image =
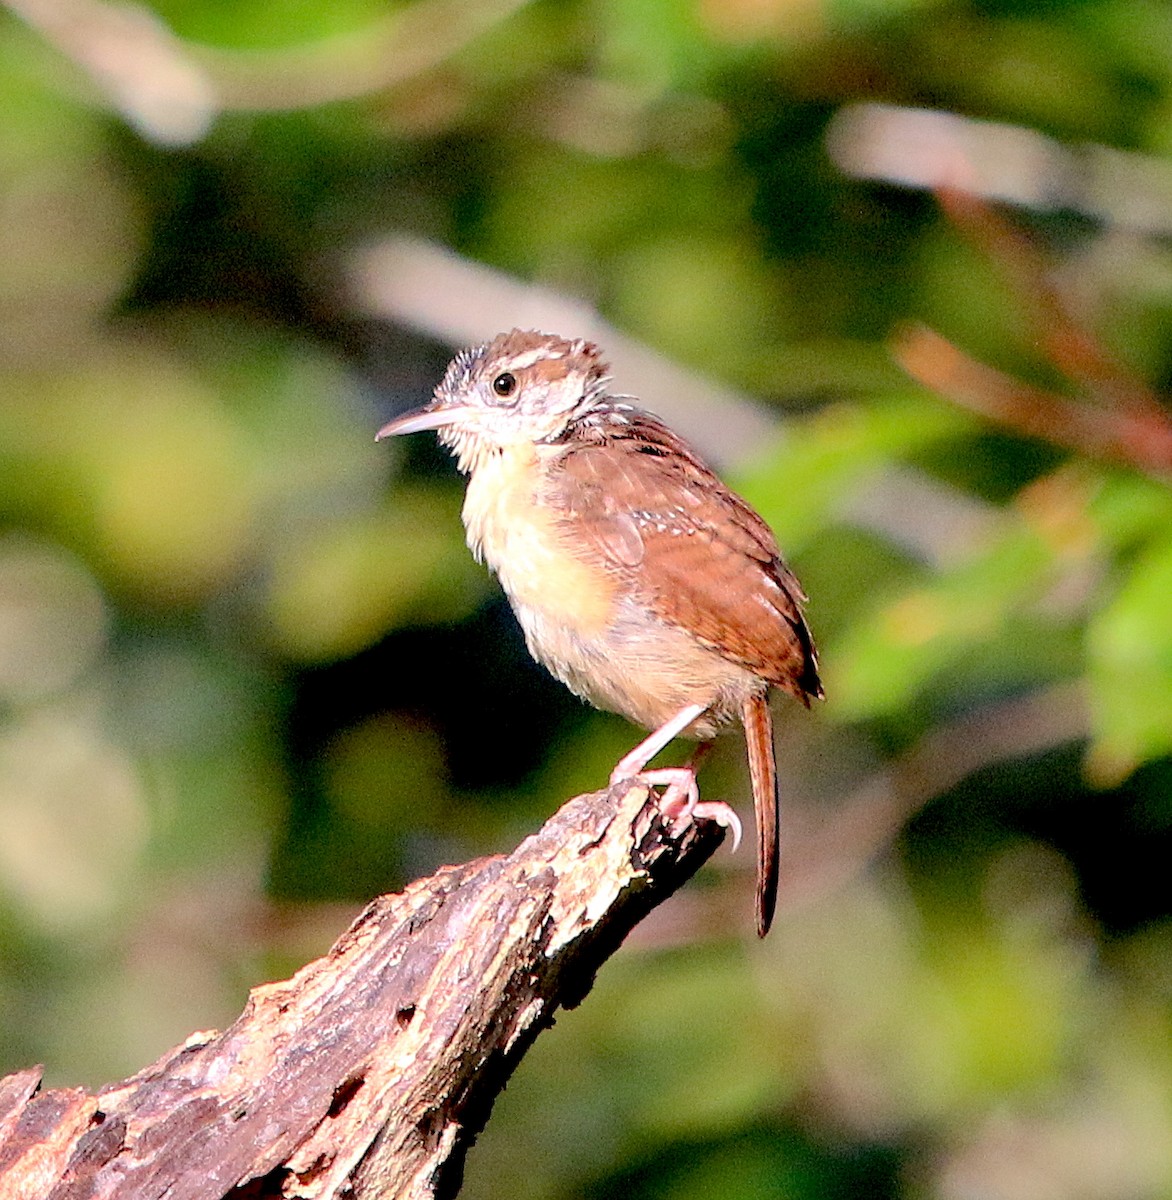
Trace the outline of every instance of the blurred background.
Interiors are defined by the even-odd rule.
[[[766,943],[752,937],[752,853],[725,853],[648,922],[526,1059],[468,1161],[467,1197],[941,1197],[947,1200],[1142,1200],[1172,1193],[1172,416],[1172,6],[1150,0],[160,0],[151,8],[84,0],[9,0],[0,24],[0,1071],[45,1061],[51,1084],[100,1083],[132,1073],[193,1030],[230,1023],[252,983],[283,976],[325,949],[364,900],[446,862],[511,848],[569,795],[598,787],[637,731],[581,705],[530,662],[499,590],[463,547],[460,481],[429,435],[375,446],[379,423],[426,398],[454,348],[517,324],[595,337],[611,355],[616,383],[685,431],[768,518],[807,589],[829,698],[811,712],[778,704],[786,836],[781,917]],[[704,792],[746,804],[743,750],[734,736],[705,767]]]

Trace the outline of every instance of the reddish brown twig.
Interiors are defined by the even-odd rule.
[[[1172,413],[1147,384],[1106,349],[1099,338],[1074,316],[1035,243],[977,195],[950,184],[936,190],[942,209],[965,235],[1004,270],[1037,334],[1037,343],[1050,362],[1074,385],[1077,394],[1068,396],[1025,383],[976,360],[929,328],[916,325],[902,331],[894,342],[895,357],[914,378],[970,410],[1029,435],[1078,452],[1132,466],[1161,478],[1172,474]]]
[[[1172,474],[1172,420],[1165,416],[1141,416],[1132,411],[1114,410],[1055,393],[1026,383],[976,360],[930,328],[912,325],[899,332],[893,344],[894,354],[905,370],[918,381],[972,411],[1025,434],[1088,455],[1131,466],[1161,478]]]

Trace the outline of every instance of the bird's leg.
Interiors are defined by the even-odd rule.
[[[693,704],[682,709],[624,756],[612,771],[610,781],[612,785],[622,780],[641,776],[649,761],[662,750],[705,711],[705,705]],[[687,768],[677,768],[683,772]]]
[[[733,850],[739,845],[742,834],[741,822],[731,807],[722,802],[700,802],[695,770],[707,747],[706,743],[699,747],[686,766],[647,769],[647,763],[705,711],[705,705],[693,704],[681,710],[624,756],[611,773],[610,782],[612,786],[624,780],[637,780],[649,786],[661,786],[665,788],[660,798],[660,810],[670,823],[674,832],[686,821],[697,817],[712,820],[733,831]]]
[[[693,804],[690,815],[712,820],[732,831],[732,853],[738,849],[743,835],[743,826],[737,813],[730,805],[721,801],[701,801]],[[689,757],[686,767],[695,776],[698,772],[700,765],[716,743],[710,740],[698,744]]]

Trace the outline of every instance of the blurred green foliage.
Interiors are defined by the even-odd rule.
[[[1121,151],[1153,190],[1133,198],[1151,236],[1070,207],[1016,214],[1091,328],[1157,390],[1172,384],[1171,13],[1137,0],[518,0],[447,2],[165,0],[151,10],[213,87],[197,104],[182,71],[131,53],[116,88],[79,32],[47,38],[8,12],[0,28],[0,1068],[46,1061],[52,1082],[98,1082],[130,1073],[192,1030],[230,1021],[250,984],[288,971],[326,946],[353,903],[447,861],[509,846],[566,795],[597,786],[634,731],[584,710],[529,661],[497,590],[463,548],[453,468],[427,440],[375,447],[379,420],[426,397],[452,348],[363,316],[340,285],[344,252],[381,233],[411,234],[594,305],[617,326],[699,374],[756,395],[785,428],[729,465],[730,477],[770,520],[807,589],[830,699],[811,715],[785,710],[779,735],[789,804],[784,912],[768,943],[751,941],[749,855],[717,862],[608,966],[588,1000],[535,1045],[469,1161],[468,1196],[1091,1198],[1172,1195],[1172,490],[1168,481],[983,422],[911,383],[886,348],[901,323],[922,320],[985,363],[1067,393],[1042,349],[1035,295],[920,192],[847,178],[826,150],[830,124],[860,100],[933,108]],[[746,794],[735,743],[707,768],[707,793]],[[1039,191],[1066,195],[1041,155]]]

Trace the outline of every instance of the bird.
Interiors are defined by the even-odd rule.
[[[724,805],[700,804],[693,765],[651,770],[647,765],[675,736],[706,743],[739,718],[744,728],[757,831],[756,929],[764,938],[775,915],[779,874],[779,797],[769,693],[776,688],[806,705],[823,696],[815,645],[802,610],[807,598],[768,525],[748,503],[723,483],[693,448],[658,417],[611,388],[610,368],[598,346],[585,338],[514,329],[456,354],[426,406],[391,420],[378,431],[376,440],[433,429],[468,479],[462,511],[469,548],[496,575],[521,626],[530,654],[581,698],[652,732],[616,765],[610,784],[633,779],[662,788],[661,809],[674,820],[732,812]],[[739,820],[725,818],[739,841]]]

